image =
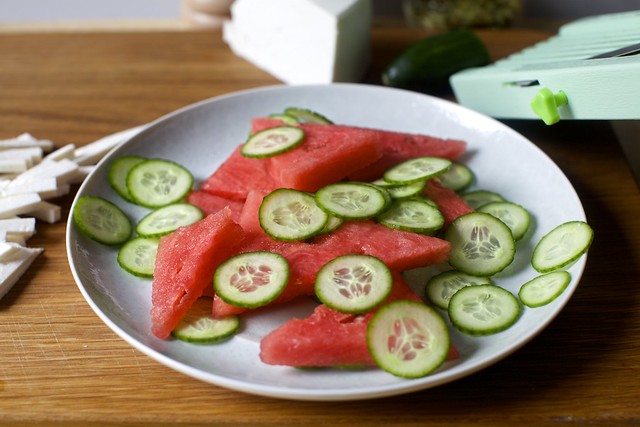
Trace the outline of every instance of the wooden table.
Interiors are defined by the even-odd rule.
[[[28,245],[46,249],[32,267],[0,303],[0,425],[110,425],[114,426],[171,425],[395,425],[585,425],[640,424],[640,201],[638,190],[608,122],[562,122],[552,127],[531,121],[508,121],[510,125],[541,147],[564,171],[579,193],[596,236],[583,280],[569,304],[544,332],[510,357],[478,373],[446,385],[412,394],[376,400],[338,403],[299,402],[265,398],[222,389],[179,374],[135,350],[101,322],[82,297],[70,273],[64,244],[65,223],[41,224]],[[0,140],[25,132],[54,141],[58,146],[68,143],[81,145],[117,131],[142,124],[190,103],[229,92],[278,83],[275,79],[231,54],[217,32],[134,32],[130,33],[46,33],[0,35]],[[374,31],[375,60],[367,82],[376,83],[382,66],[405,46],[425,33],[382,27]],[[525,30],[501,31],[480,31],[495,59],[548,37],[546,33]],[[73,197],[58,199],[66,219]]]

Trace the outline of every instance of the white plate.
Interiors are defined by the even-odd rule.
[[[199,182],[207,178],[247,135],[251,118],[281,111],[289,105],[314,109],[339,123],[465,139],[469,147],[465,160],[477,175],[476,188],[490,189],[528,208],[532,215],[532,231],[519,243],[516,260],[505,272],[495,278],[496,283],[517,294],[520,285],[536,275],[529,262],[534,243],[553,227],[570,220],[586,220],[583,208],[571,184],[557,166],[540,150],[524,137],[497,121],[449,102],[417,93],[374,86],[350,84],[309,86],[275,86],[226,95],[194,104],[160,119],[122,145],[101,162],[80,188],[77,195],[100,195],[119,204],[136,221],[148,211],[122,201],[109,186],[106,175],[110,159],[126,154],[172,159],[188,167]],[[119,268],[116,262],[116,250],[92,242],[78,232],[70,220],[67,229],[67,246],[70,265],[80,290],[92,308],[109,327],[130,344],[150,357],[182,373],[216,385],[254,394],[301,400],[351,400],[396,395],[437,386],[471,374],[496,362],[515,351],[545,328],[565,305],[577,286],[586,262],[585,256],[570,268],[573,279],[566,291],[550,305],[535,309],[525,309],[522,318],[509,330],[489,337],[473,338],[452,331],[453,341],[461,353],[460,360],[446,363],[437,373],[417,380],[400,379],[377,369],[358,371],[332,370],[305,370],[264,365],[258,358],[260,337],[293,315],[305,315],[311,311],[311,304],[282,307],[247,317],[243,332],[224,344],[207,346],[187,344],[174,340],[162,341],[150,333],[150,304],[151,282],[133,277]],[[419,273],[408,276],[414,285],[421,282]]]

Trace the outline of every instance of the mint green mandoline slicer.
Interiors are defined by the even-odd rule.
[[[466,69],[451,76],[450,81],[455,97],[460,104],[493,117],[505,119],[541,119],[548,125],[567,119],[588,120],[611,120],[636,176],[640,178],[640,10],[582,18],[560,27],[557,35],[484,67]]]

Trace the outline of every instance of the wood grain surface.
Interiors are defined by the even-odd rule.
[[[581,284],[564,310],[539,336],[508,358],[478,373],[443,386],[397,397],[351,402],[323,403],[280,400],[239,393],[204,383],[167,368],[134,349],[102,323],[82,297],[70,273],[65,250],[65,222],[73,196],[55,200],[63,209],[63,221],[54,225],[38,223],[38,233],[28,244],[46,249],[29,271],[0,302],[0,426],[68,425],[72,426],[269,425],[349,426],[372,425],[406,426],[591,425],[640,425],[640,199],[637,187],[608,122],[562,122],[550,128],[537,121],[506,121],[541,148],[562,168],[581,198],[596,236]],[[0,139],[13,137],[24,132],[53,141],[58,147],[71,142],[80,146],[109,134],[144,123],[196,101],[234,91],[279,83],[272,77],[231,54],[217,32],[180,32],[0,34]],[[424,32],[382,27],[374,31],[374,62],[366,82],[379,83],[379,73],[386,62]],[[486,30],[479,33],[496,59],[548,37],[544,32],[522,30]]]

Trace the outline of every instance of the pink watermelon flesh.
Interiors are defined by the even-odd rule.
[[[278,186],[269,173],[269,159],[256,159],[243,157],[238,146],[231,155],[201,186],[201,190],[226,198],[236,200],[245,200],[250,190],[256,190],[268,192],[277,188]]]
[[[349,174],[348,178],[353,181],[372,181],[381,177],[386,170],[402,162],[416,157],[427,156],[447,158],[453,160],[465,153],[467,144],[462,140],[438,138],[430,135],[399,132],[377,129],[346,126],[339,126],[343,129],[362,130],[369,130],[377,133],[382,152],[382,156],[374,162],[361,169]],[[252,120],[252,131],[257,131],[272,127],[286,125],[281,120],[268,117],[257,117]]]
[[[319,305],[314,311],[312,315],[305,319],[291,319],[271,332],[261,340],[260,349],[260,358],[265,364],[301,367],[367,366],[376,366],[368,350],[366,337],[368,324],[373,315],[374,311],[361,315],[353,315],[341,313],[324,305]],[[399,273],[394,273],[394,282],[392,292],[384,303],[399,299],[420,300],[410,288]],[[453,348],[448,358],[457,358],[457,352]]]
[[[351,173],[364,167],[380,159],[382,153],[377,132],[343,126],[311,124],[306,123],[299,126],[305,131],[305,139],[302,144],[292,150],[270,158],[270,164],[269,169],[272,177],[280,187],[292,188],[305,191],[315,191],[324,186],[342,180]]]
[[[152,333],[162,339],[167,338],[191,306],[203,293],[207,287],[212,286],[213,273],[219,264],[234,254],[246,235],[241,227],[234,222],[229,207],[209,216],[187,227],[182,227],[161,239],[156,259],[156,265],[152,287]]]
[[[243,203],[238,200],[234,200],[219,196],[200,190],[193,190],[186,198],[186,202],[198,207],[202,210],[205,216],[207,215],[216,213],[222,210],[226,207],[229,207],[231,211],[232,217],[236,222],[239,220],[241,211],[243,207]]]
[[[445,227],[458,217],[468,213],[473,212],[473,210],[456,192],[448,188],[444,187],[436,180],[429,180],[423,193],[437,204],[445,220]]]
[[[313,295],[316,274],[325,263],[338,256],[348,254],[365,254],[378,257],[394,271],[402,271],[442,263],[448,259],[450,251],[450,243],[438,238],[397,230],[369,221],[348,221],[337,230],[326,236],[316,238],[313,243],[295,243],[277,242],[264,235],[259,238],[248,239],[246,246],[253,250],[263,244],[266,250],[272,250],[281,254],[288,260],[290,267],[290,279],[285,290],[272,304],[279,304],[290,301],[297,297],[305,295]],[[214,298],[212,312],[215,317],[241,313],[247,310],[226,303],[219,298]],[[248,251],[244,246],[241,251]]]
[[[377,130],[382,148],[383,152],[383,156],[376,162],[364,168],[349,175],[349,179],[355,181],[372,181],[381,177],[385,171],[402,162],[412,158],[426,156],[447,158],[451,160],[455,159],[465,153],[466,149],[466,144],[464,141],[452,139],[445,139],[423,134],[413,134],[381,130]]]
[[[344,252],[365,254],[377,257],[393,270],[402,271],[442,263],[448,259],[450,252],[450,242],[434,237],[392,229],[386,226],[370,221],[347,221],[337,230],[328,235],[316,238],[314,244],[335,251],[336,256]]]
[[[252,190],[248,194],[240,213],[238,222],[248,234],[262,234],[266,235],[260,224],[259,217],[259,209],[263,199],[268,193],[263,191]]]

